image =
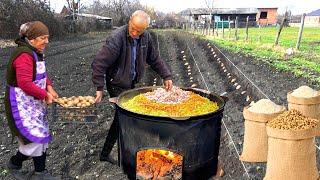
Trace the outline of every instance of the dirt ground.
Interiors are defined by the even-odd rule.
[[[252,100],[256,101],[266,96],[276,103],[286,105],[286,93],[304,84],[319,89],[319,85],[309,83],[306,79],[296,78],[291,74],[276,71],[254,59],[240,54],[234,54],[221,50],[221,52],[211,44],[208,48],[208,43],[184,32],[172,31],[161,31],[153,34],[154,43],[159,46],[160,56],[166,60],[172,71],[174,84],[182,87],[193,86],[219,93],[226,92],[230,99],[225,107],[220,149],[220,161],[226,173],[221,179],[262,179],[265,174],[266,163],[242,163],[237,154],[241,154],[244,131],[244,120],[242,114],[243,107],[249,104]],[[49,148],[47,167],[53,174],[59,175],[64,179],[127,179],[119,167],[99,161],[99,154],[113,117],[113,109],[106,100],[107,95],[103,102],[97,105],[98,116],[95,122],[83,124],[54,122],[49,110],[48,118],[54,138]],[[61,96],[94,95],[95,91],[92,85],[90,64],[96,53],[101,48],[106,36],[105,32],[73,38],[67,38],[63,40],[51,42],[46,52],[47,62],[47,69],[56,89]],[[17,144],[16,140],[11,145],[11,139],[4,115],[2,102],[0,108],[0,137],[1,141],[0,162],[0,179],[12,179],[6,168],[6,161],[17,151]],[[2,96],[5,88],[5,74],[6,62],[13,48],[5,48],[0,51],[1,60],[0,65],[0,96]],[[162,81],[149,67],[143,79],[137,86],[144,86],[161,85]],[[238,91],[226,76],[228,72],[241,87]],[[225,65],[227,71],[225,74],[217,62],[218,57]],[[31,161],[24,164],[25,169],[33,169]],[[320,168],[320,151],[317,151],[318,169]],[[237,66],[242,73],[232,66],[228,59]],[[115,146],[112,155],[116,157],[117,151]],[[215,56],[211,51],[211,47],[214,48]],[[252,81],[256,87],[254,87],[248,79]],[[191,70],[186,69],[189,64]],[[240,93],[246,91],[245,96]],[[317,144],[320,144],[319,138]]]

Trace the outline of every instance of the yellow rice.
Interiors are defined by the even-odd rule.
[[[216,102],[213,102],[208,99],[197,94],[192,92],[190,92],[188,99],[180,103],[174,104],[167,104],[155,102],[148,99],[142,94],[136,96],[126,102],[122,103],[122,106],[126,109],[133,112],[141,114],[148,115],[166,117],[178,117],[193,116],[202,115],[207,113],[216,111],[219,108]]]

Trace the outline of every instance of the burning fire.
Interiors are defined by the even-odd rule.
[[[163,178],[176,179],[174,180],[182,179],[182,163],[183,157],[180,155],[176,153],[170,151],[157,149],[146,149],[148,150],[143,150],[138,152],[137,155],[137,179],[150,179],[154,180],[156,179]]]

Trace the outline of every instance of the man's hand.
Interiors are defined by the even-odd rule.
[[[171,90],[173,86],[173,84],[172,80],[165,80],[164,83],[166,91],[167,90]]]
[[[54,99],[57,99],[59,96],[56,91],[55,91],[51,85],[48,85],[47,87],[47,91],[52,95]]]
[[[95,101],[96,103],[100,103],[102,99],[103,93],[103,91],[96,91],[96,96]]]
[[[109,98],[109,102],[112,103],[117,103],[118,99],[118,97],[111,97],[113,98]]]
[[[47,92],[47,96],[46,96],[45,100],[48,105],[53,103],[53,99],[54,99],[51,93]]]

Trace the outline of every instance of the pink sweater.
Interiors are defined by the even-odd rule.
[[[40,88],[33,83],[33,57],[27,53],[21,53],[15,60],[13,64],[13,68],[15,68],[16,72],[17,85],[28,95],[29,95],[41,100],[44,100],[46,96],[46,90],[44,90]],[[46,85],[52,85],[52,82],[47,77]]]

